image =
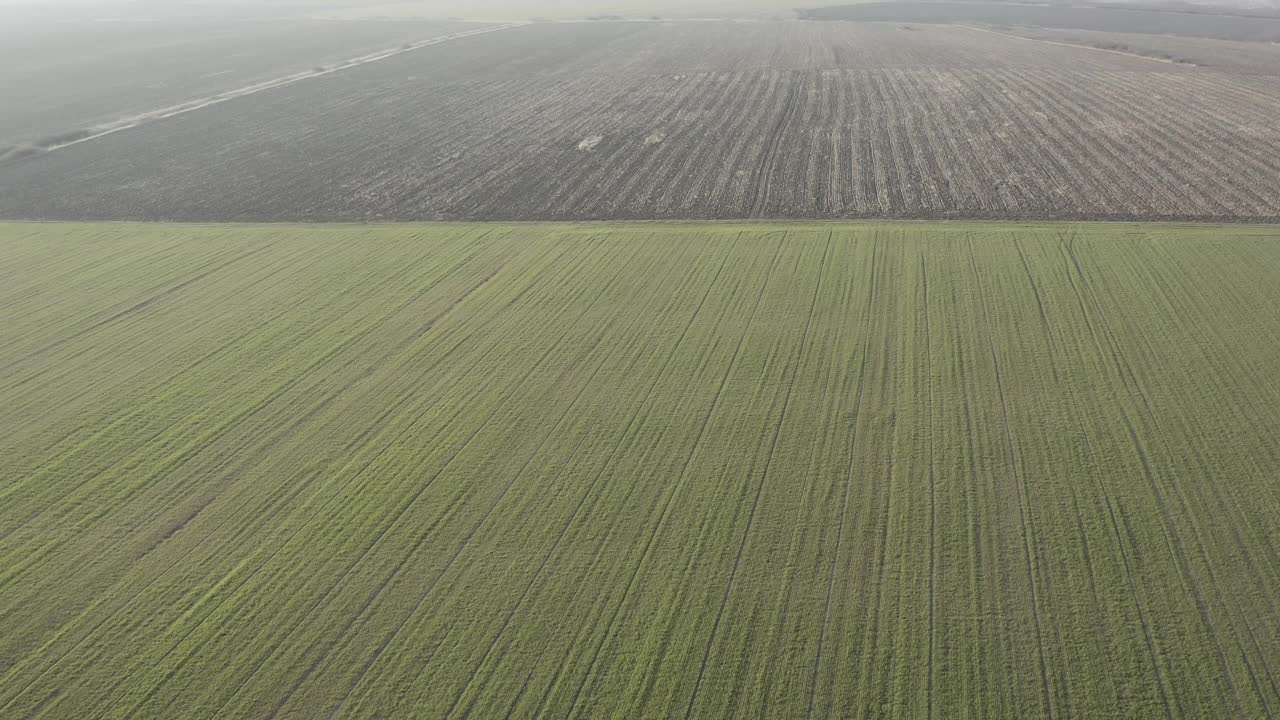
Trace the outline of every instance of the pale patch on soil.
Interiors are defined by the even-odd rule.
[[[644,145],[653,145],[661,143],[666,137],[666,133],[662,131],[655,131],[646,137],[644,141]]]
[[[577,146],[577,150],[589,152],[595,149],[603,139],[603,136],[597,135],[592,135],[584,138]]]

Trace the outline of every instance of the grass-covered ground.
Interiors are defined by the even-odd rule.
[[[1280,713],[1280,228],[1233,226],[846,224],[654,225],[269,226],[0,225],[0,718],[541,717],[1263,718]]]

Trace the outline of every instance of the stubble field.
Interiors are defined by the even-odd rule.
[[[862,717],[1149,718],[1268,717],[1280,710],[1280,546],[1276,537],[1280,328],[1280,238],[1274,228],[1101,225],[454,225],[381,227],[0,225],[0,715],[7,717]]]
[[[695,219],[887,217],[898,218],[1278,220],[1280,211],[1280,76],[1199,67],[952,26],[827,22],[533,23],[428,47],[44,154],[0,163],[0,217],[14,219],[246,221]]]

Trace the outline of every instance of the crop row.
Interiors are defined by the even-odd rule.
[[[1278,246],[1272,229],[946,225],[658,226],[467,226],[340,228],[41,225],[0,227],[0,432],[0,714],[92,717],[717,717],[731,715],[794,717],[1263,717],[1279,708],[1280,558],[1272,536],[1277,507],[1277,318],[1249,309],[1275,305]]]

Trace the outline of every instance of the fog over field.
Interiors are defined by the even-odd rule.
[[[532,19],[568,19],[615,16],[633,18],[657,17],[678,18],[718,17],[723,18],[793,18],[797,10],[852,3],[835,0],[263,0],[251,3],[245,0],[0,0],[0,11],[9,17],[62,18],[74,15],[84,18],[151,19],[185,17],[217,18],[322,17],[341,19],[393,18],[495,20]],[[1130,0],[1122,4],[1152,8],[1183,9],[1280,10],[1280,0]],[[1081,3],[1032,2],[1027,4],[1069,5]],[[854,5],[868,0],[852,0]]]
[[[565,19],[605,16],[647,17],[655,15],[670,17],[728,17],[749,18],[794,16],[794,8],[806,5],[806,0],[680,0],[270,0],[258,3],[238,1],[174,2],[170,0],[52,0],[45,2],[30,0],[0,0],[0,11],[32,18],[65,18],[72,14],[88,17],[138,20],[185,17],[217,18],[320,17],[339,19],[399,18],[498,20],[542,18]]]

